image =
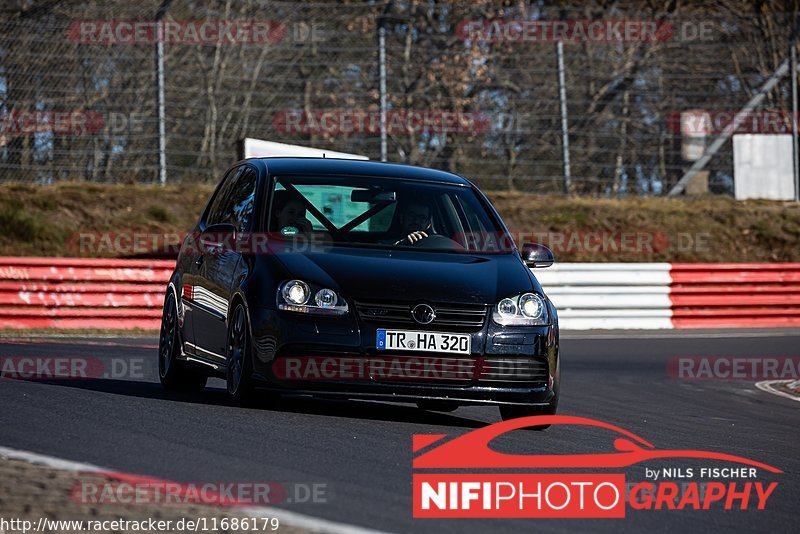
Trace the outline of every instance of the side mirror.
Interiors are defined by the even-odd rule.
[[[205,228],[199,237],[202,252],[211,254],[234,249],[237,237],[237,231],[235,226],[231,224],[214,224]]]
[[[522,248],[521,254],[523,260],[528,267],[533,268],[543,268],[552,266],[555,260],[553,253],[549,248],[543,245],[535,243],[525,243]]]

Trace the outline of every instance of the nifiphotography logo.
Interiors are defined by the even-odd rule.
[[[450,440],[444,435],[413,435],[413,514],[414,518],[624,518],[627,510],[764,510],[779,482],[758,479],[760,472],[783,473],[780,469],[746,458],[718,452],[698,450],[661,450],[635,434],[605,422],[576,416],[552,415],[519,418],[487,426]],[[492,449],[490,442],[508,432],[538,425],[561,425],[609,431],[616,436],[613,440],[614,452],[579,454],[508,454]],[[624,468],[648,462],[642,480],[626,482]]]

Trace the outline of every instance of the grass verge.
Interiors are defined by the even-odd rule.
[[[553,247],[557,261],[624,262],[800,262],[800,208],[799,204],[765,201],[736,201],[728,197],[710,196],[677,199],[651,198],[604,199],[555,197],[505,192],[489,192],[489,196],[518,241],[538,241]],[[179,185],[163,187],[146,185],[107,185],[84,183],[61,183],[49,186],[14,184],[0,186],[0,256],[127,256],[126,251],[82,251],[75,245],[78,233],[145,234],[184,233],[193,226],[213,189],[213,185]]]

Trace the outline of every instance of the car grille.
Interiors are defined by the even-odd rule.
[[[549,375],[547,361],[529,358],[484,358],[478,373],[478,381],[484,385],[493,385],[509,387],[520,387],[522,383],[542,385],[548,382]]]
[[[432,323],[423,325],[419,324],[412,318],[411,311],[415,303],[410,303],[360,300],[355,302],[355,306],[362,321],[372,324],[389,327],[411,327],[445,331],[468,332],[481,330],[484,326],[488,308],[486,305],[464,304],[443,304],[431,303],[436,312],[436,317]]]

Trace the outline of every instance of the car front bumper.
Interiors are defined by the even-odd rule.
[[[421,400],[446,400],[464,404],[504,404],[525,405],[548,404],[555,400],[559,375],[559,342],[557,326],[521,327],[501,327],[487,319],[480,331],[470,332],[472,349],[469,355],[376,350],[376,325],[367,325],[352,317],[322,319],[262,309],[257,316],[252,318],[254,349],[254,375],[261,387],[287,394],[413,402]],[[433,372],[420,374],[420,369],[429,369]]]

